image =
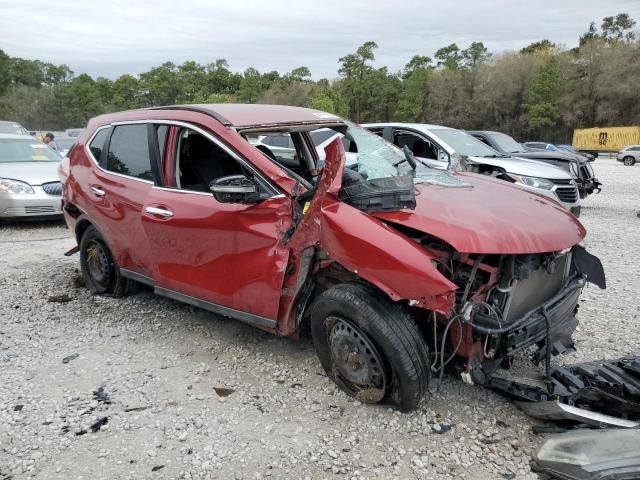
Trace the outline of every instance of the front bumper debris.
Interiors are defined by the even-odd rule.
[[[547,401],[545,402],[515,402],[518,407],[531,417],[543,420],[560,421],[574,421],[599,428],[607,427],[628,428],[635,428],[640,427],[640,423],[630,420],[623,419],[562,403],[558,401]]]
[[[555,400],[561,403],[576,407],[633,420],[640,420],[640,357],[606,361],[588,362],[571,365],[552,367],[547,378],[541,376],[537,379],[523,378],[505,378],[495,375],[488,380],[487,385],[521,401],[530,402],[550,402]],[[535,407],[523,407],[527,413],[535,411]],[[544,414],[545,407],[539,407],[538,411]],[[567,410],[563,409],[562,415],[567,414]],[[573,420],[565,416],[563,419]]]
[[[579,429],[557,435],[549,436],[534,455],[532,469],[536,471],[543,472],[556,478],[568,480],[611,480],[636,479],[640,478],[640,429],[623,430],[619,429],[590,430],[584,429]]]

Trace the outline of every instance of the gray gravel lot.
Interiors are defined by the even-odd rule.
[[[298,341],[273,337],[245,325],[156,296],[146,290],[124,299],[94,297],[78,284],[78,256],[66,258],[61,255],[75,244],[62,223],[0,225],[0,480],[30,478],[48,479],[275,478],[467,478],[471,479],[538,478],[529,469],[529,457],[542,438],[530,432],[533,421],[499,395],[449,378],[412,413],[402,414],[385,407],[362,405],[346,397],[324,376],[309,338]],[[562,361],[617,357],[640,352],[640,261],[638,254],[640,243],[640,166],[626,167],[610,159],[599,159],[593,164],[605,190],[585,200],[581,219],[589,231],[586,247],[602,259],[608,276],[609,290],[588,287],[583,294],[576,340],[578,351]]]

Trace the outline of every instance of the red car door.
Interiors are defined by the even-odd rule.
[[[174,127],[167,137],[169,143],[164,164],[165,188],[155,187],[148,193],[142,212],[142,221],[147,235],[154,268],[152,277],[157,293],[253,323],[267,329],[275,328],[279,303],[289,251],[282,238],[291,221],[291,200],[271,186],[265,186],[270,192],[267,198],[257,203],[220,203],[209,190],[207,182],[219,177],[246,172],[265,181],[257,171],[221,142],[206,132],[197,128]]]
[[[88,216],[104,235],[120,268],[146,276],[152,275],[149,249],[146,234],[142,226],[141,217],[142,207],[154,183],[148,137],[148,125],[143,123],[115,125],[104,145],[104,152],[98,160],[103,167],[93,166],[85,172],[89,176],[84,182],[88,187],[85,209]]]

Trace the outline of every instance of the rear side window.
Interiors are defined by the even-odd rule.
[[[153,181],[153,177],[151,166],[147,124],[136,124],[134,125],[124,125],[115,127],[110,141],[106,169],[113,172],[146,180]]]
[[[99,130],[90,144],[90,150],[94,158],[98,162],[100,162],[102,150],[103,148],[110,129],[108,128],[104,128]]]
[[[333,130],[327,129],[329,130],[319,130],[311,132],[312,140],[316,146],[321,144],[337,133]]]
[[[291,140],[289,135],[276,135],[274,136],[267,136],[263,141],[263,143],[271,146],[285,148],[292,148]]]

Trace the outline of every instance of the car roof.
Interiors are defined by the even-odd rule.
[[[466,130],[467,133],[472,134],[487,134],[491,135],[498,134],[507,135],[501,132],[485,130]]]
[[[0,123],[5,124],[13,124],[22,126],[19,122],[7,120],[0,120]]]
[[[424,129],[422,128],[431,129],[454,129],[446,126],[432,124],[418,123],[391,122],[383,122],[381,123],[372,123],[362,124],[363,127],[384,127],[388,126],[393,127],[402,127],[418,129]]]
[[[184,110],[205,113],[215,118],[224,125],[245,129],[252,127],[266,127],[282,125],[303,124],[332,124],[345,122],[339,116],[330,113],[308,108],[292,106],[260,104],[192,104],[190,105],[176,105],[153,107],[130,111],[131,112],[140,112],[158,110]],[[125,112],[117,112],[119,113],[107,114],[99,117],[101,121],[118,121]]]
[[[23,140],[27,139],[33,141],[37,141],[36,139],[28,135],[10,134],[0,133],[0,139],[6,139]]]

